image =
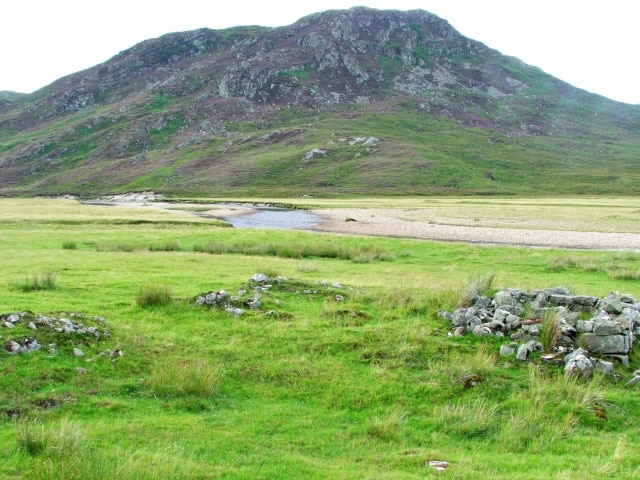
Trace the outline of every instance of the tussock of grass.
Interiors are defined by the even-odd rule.
[[[165,243],[159,244],[150,245],[149,248],[150,251],[164,251],[169,252],[180,251],[180,246],[178,241],[172,240],[167,240]]]
[[[28,275],[21,281],[15,281],[10,283],[11,286],[24,292],[29,292],[51,290],[55,290],[57,287],[56,280],[57,282],[57,273],[50,270],[49,272],[32,274]]]
[[[616,269],[608,271],[609,276],[614,279],[619,280],[624,280],[631,281],[640,280],[640,269],[634,268],[623,268],[621,269]]]
[[[154,395],[160,397],[173,397],[186,395],[206,397],[216,394],[218,386],[222,378],[220,366],[205,359],[185,359],[176,361],[167,365],[160,365],[153,369],[147,383]]]
[[[62,245],[62,248],[68,250],[76,250],[78,247],[76,242],[72,240],[66,240],[68,241],[64,241]]]
[[[59,422],[60,423],[50,428],[45,428],[44,424],[32,422],[26,422],[19,424],[16,433],[16,438],[19,450],[24,452],[31,456],[37,456],[41,455],[50,458],[61,458],[74,455],[76,451],[80,448],[82,441],[79,425],[64,419]]]
[[[144,245],[140,245],[132,243],[119,243],[115,244],[96,244],[96,251],[101,252],[124,252],[129,253],[139,251],[147,250],[149,248]]]
[[[469,401],[459,400],[458,402],[441,405],[434,409],[432,421],[438,426],[437,428],[454,435],[467,438],[477,436],[485,436],[497,429],[499,425],[498,416],[500,409],[498,405],[483,398],[476,398]]]
[[[556,313],[547,316],[542,323],[540,334],[540,343],[542,344],[545,351],[550,351],[556,344],[561,334],[560,328],[561,316]]]
[[[484,346],[481,345],[469,352],[463,352],[455,351],[451,353],[446,362],[441,363],[446,370],[445,374],[447,374],[452,385],[461,385],[465,383],[465,379],[470,375],[476,375],[481,380],[493,373],[496,369],[496,354]]]
[[[554,272],[561,271],[574,270],[591,273],[604,273],[613,279],[618,280],[632,281],[640,279],[640,270],[637,266],[640,255],[635,252],[624,251],[626,252],[618,252],[613,256],[591,255],[586,257],[582,255],[575,254],[555,256],[549,259],[546,264],[547,269]]]
[[[386,416],[376,417],[368,423],[367,432],[368,435],[374,438],[387,441],[396,438],[407,419],[409,414],[406,410],[397,407]]]
[[[140,286],[136,295],[136,301],[137,305],[144,308],[165,305],[171,302],[172,298],[172,292],[170,287],[164,285],[152,284],[144,284]]]
[[[378,312],[386,312],[393,315],[404,314],[409,314],[428,313],[432,306],[432,298],[428,293],[416,288],[408,287],[400,285],[395,285],[388,288],[374,296],[370,301],[375,305]]]
[[[486,294],[490,289],[493,283],[495,275],[494,272],[489,272],[483,275],[473,277],[468,280],[466,284],[461,287],[458,292],[458,298],[457,305],[462,308],[471,306],[475,298],[479,295]]]
[[[546,263],[546,268],[551,271],[559,271],[571,269],[575,269],[590,272],[594,272],[600,270],[600,268],[594,259],[583,258],[582,256],[574,255],[564,255],[552,258]]]
[[[317,272],[319,268],[317,263],[313,262],[301,262],[301,263],[297,265],[296,270],[299,272],[304,273],[308,273]]]
[[[74,480],[100,480],[117,478],[143,480],[155,480],[161,478],[183,479],[200,478],[182,445],[174,443],[154,446],[147,448],[125,449],[116,446],[106,449],[86,442],[74,443],[72,438],[60,436],[61,434],[68,435],[73,432],[50,431],[43,428],[44,436],[51,437],[46,439],[46,448],[29,460],[22,477],[26,480],[53,480],[57,479]],[[59,442],[60,448],[55,448],[54,442]]]

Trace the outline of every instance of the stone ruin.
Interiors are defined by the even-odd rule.
[[[2,344],[4,351],[11,355],[30,353],[41,349],[43,338],[51,340],[53,338],[72,344],[83,344],[87,341],[99,341],[110,336],[105,319],[101,317],[93,317],[75,313],[53,316],[40,313],[36,315],[32,312],[0,313],[0,339],[4,340]],[[58,354],[58,343],[49,342],[45,345],[49,355],[54,356]],[[78,354],[81,350],[73,347],[74,356],[80,356],[85,353]],[[29,336],[24,334],[24,330],[30,330]],[[109,355],[112,356],[112,352],[108,351]]]
[[[571,294],[568,288],[556,288],[526,292],[515,289],[500,290],[493,297],[481,296],[474,297],[472,306],[457,309],[453,313],[440,311],[440,316],[450,322],[453,327],[449,334],[455,336],[472,335],[478,337],[502,337],[511,341],[501,346],[500,353],[503,357],[515,356],[519,361],[527,361],[531,353],[538,351],[543,352],[541,359],[563,365],[567,374],[578,374],[588,378],[596,371],[613,373],[613,360],[619,361],[624,367],[629,367],[629,358],[636,336],[640,334],[640,303],[631,296],[612,293],[604,298]],[[548,321],[556,321],[553,330],[545,330]],[[545,355],[543,341],[548,347]]]
[[[195,301],[196,305],[207,306],[224,307],[227,313],[234,316],[239,316],[243,314],[245,310],[241,307],[247,307],[252,310],[256,310],[262,306],[260,298],[260,293],[269,291],[272,286],[271,280],[267,275],[260,273],[255,273],[249,280],[249,285],[253,287],[253,293],[249,298],[245,298],[249,290],[241,289],[237,295],[228,295],[225,290],[211,291],[197,297]]]
[[[249,279],[247,284],[233,295],[224,290],[210,291],[195,297],[195,304],[200,306],[222,308],[227,314],[238,317],[244,314],[248,309],[254,311],[264,308],[265,304],[261,298],[273,289],[291,288],[294,293],[306,295],[328,294],[335,302],[341,302],[345,300],[345,296],[337,292],[346,288],[339,283],[321,282],[316,286],[319,288],[304,288],[309,286],[301,284],[288,277],[271,277],[262,273],[256,273]],[[278,318],[290,318],[291,314],[277,310],[260,311],[266,316]],[[278,308],[282,306],[280,300],[276,300],[272,303]]]

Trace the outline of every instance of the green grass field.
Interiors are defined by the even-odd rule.
[[[254,231],[225,228],[204,219],[148,209],[115,209],[59,200],[0,200],[0,313],[31,312],[57,318],[77,318],[110,334],[95,336],[29,329],[23,320],[13,328],[0,327],[0,342],[34,336],[43,348],[21,356],[0,352],[0,479],[278,479],[395,479],[450,478],[559,479],[640,478],[640,407],[637,388],[600,375],[590,381],[564,378],[562,369],[536,361],[526,364],[498,358],[500,341],[447,337],[447,325],[436,316],[439,309],[453,309],[471,281],[493,273],[492,289],[567,286],[575,293],[602,296],[616,290],[640,298],[638,276],[619,273],[640,271],[640,254],[631,252],[530,249],[279,231]],[[261,308],[234,317],[220,308],[195,305],[196,296],[221,289],[245,299],[260,296]],[[256,292],[249,280],[258,271],[277,279],[269,290]],[[428,465],[433,459],[451,463],[441,475]],[[471,372],[482,379],[474,388],[466,388],[464,377]],[[585,219],[589,208],[576,199],[567,199]],[[535,204],[514,206],[535,216]],[[618,365],[616,373],[627,379],[632,373]],[[638,354],[632,355],[631,370],[639,367]]]

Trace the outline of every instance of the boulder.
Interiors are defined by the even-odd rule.
[[[600,336],[606,336],[617,335],[621,333],[622,331],[621,325],[617,322],[612,320],[597,319],[594,320],[593,331],[594,334]]]
[[[519,346],[517,351],[516,358],[521,361],[527,361],[530,354],[536,351],[542,351],[544,346],[535,340],[531,340],[526,343]]]
[[[12,340],[5,342],[4,347],[6,351],[10,354],[14,355],[20,353],[20,348],[21,348],[20,344]]]
[[[573,296],[569,295],[559,294],[554,293],[549,295],[548,300],[550,303],[561,306],[570,306],[574,304],[575,300]]]
[[[503,290],[496,293],[493,298],[493,304],[497,307],[499,307],[507,305],[511,306],[516,304],[516,298],[512,290]]]
[[[617,314],[621,313],[626,308],[630,306],[630,305],[623,303],[620,295],[616,293],[612,293],[603,299],[599,300],[596,306],[600,309],[612,314]]]
[[[472,331],[472,334],[477,337],[489,336],[493,335],[491,329],[487,326],[482,324],[474,327]]]
[[[500,356],[504,357],[507,356],[511,356],[515,354],[517,350],[513,347],[509,345],[502,345],[500,348]]]
[[[488,308],[491,304],[491,298],[484,296],[477,296],[475,300],[473,306],[473,307],[478,308],[484,309]]]
[[[595,367],[592,361],[585,355],[581,354],[582,355],[573,356],[569,361],[565,361],[565,374],[569,376],[579,375],[580,377],[588,379],[592,377],[595,370]]]
[[[614,364],[611,362],[600,360],[599,359],[596,363],[596,371],[603,374],[608,375],[613,375],[614,371]]]
[[[577,322],[576,327],[577,332],[582,333],[588,333],[593,332],[594,324],[595,323],[591,320],[587,321],[583,320],[581,320]]]
[[[261,273],[256,273],[250,278],[250,282],[253,283],[261,283],[259,284],[265,283],[269,281],[269,277],[265,274]]]
[[[623,335],[611,335],[607,336],[603,335],[596,335],[592,333],[586,333],[580,336],[580,341],[589,352],[596,354],[625,354],[629,353],[627,344]]]

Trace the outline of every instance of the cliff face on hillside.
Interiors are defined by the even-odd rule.
[[[36,93],[0,103],[0,135],[13,139],[0,148],[0,167],[7,177],[20,182],[28,175],[43,175],[59,163],[138,158],[160,148],[165,150],[229,135],[230,124],[279,117],[286,111],[325,111],[357,108],[382,112],[401,102],[409,102],[425,115],[448,117],[463,126],[479,127],[509,135],[603,135],[613,138],[633,138],[640,128],[638,109],[578,90],[516,59],[506,57],[480,43],[464,37],[442,19],[423,11],[400,12],[356,8],[348,10],[317,13],[284,28],[244,27],[174,33],[140,43],[93,68],[64,77]],[[22,140],[19,132],[39,132]]]

